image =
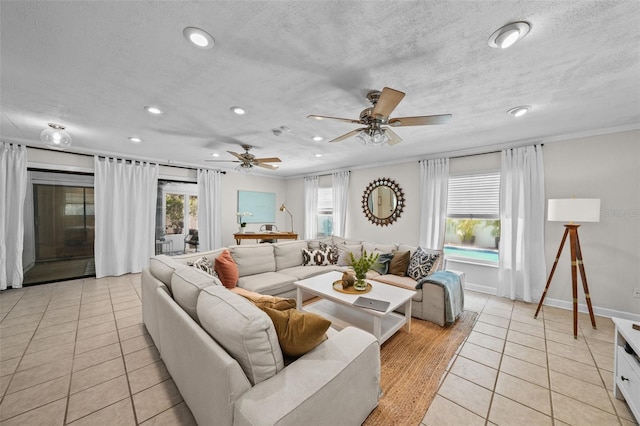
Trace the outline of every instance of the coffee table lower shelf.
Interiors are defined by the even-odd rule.
[[[382,344],[409,321],[404,315],[393,313],[394,312],[379,316],[364,312],[355,307],[342,305],[326,299],[322,299],[304,306],[304,311],[315,313],[324,317],[332,322],[332,327],[338,330],[340,330],[348,326],[353,326],[372,333],[378,340]]]

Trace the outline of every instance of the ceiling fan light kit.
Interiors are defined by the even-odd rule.
[[[488,43],[490,47],[495,48],[505,49],[511,46],[526,36],[530,30],[530,25],[526,22],[514,22],[504,26],[495,31],[489,38]]]
[[[65,149],[71,146],[72,141],[69,133],[65,131],[65,127],[61,125],[53,123],[48,123],[49,127],[42,131],[40,135],[40,139],[48,146],[58,149]]]
[[[388,118],[390,115],[404,97],[405,93],[386,87],[381,91],[368,91],[366,98],[373,106],[365,109],[361,112],[358,120],[326,116],[310,115],[306,118],[318,120],[328,119],[357,124],[365,126],[333,139],[328,142],[338,142],[355,136],[358,141],[366,145],[394,145],[401,142],[402,138],[389,128],[384,126],[394,126],[392,127],[427,125],[444,124],[450,121],[452,117],[450,114],[425,116]]]

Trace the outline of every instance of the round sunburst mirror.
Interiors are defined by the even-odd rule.
[[[379,178],[371,182],[365,189],[362,199],[362,208],[365,215],[369,221],[376,225],[385,226],[392,224],[400,217],[405,205],[405,201],[404,194],[400,186],[393,180],[389,178]]]

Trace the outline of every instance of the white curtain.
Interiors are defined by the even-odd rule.
[[[26,147],[3,142],[0,146],[0,284],[0,290],[4,290],[9,287],[16,288],[22,287],[23,277],[23,264],[22,260],[24,227],[24,206],[27,184]]]
[[[201,251],[213,250],[222,246],[221,212],[221,172],[212,170],[199,169],[197,177],[198,187],[198,228],[199,246]]]
[[[545,284],[546,268],[544,246],[544,214],[545,204],[543,155],[541,145],[502,150],[500,202],[501,237],[500,241],[499,278],[497,295],[515,300],[519,299],[529,302],[540,300]]]
[[[419,242],[422,247],[439,250],[443,249],[445,236],[445,231],[447,212],[448,188],[449,162],[448,158],[435,159],[420,161],[420,210],[421,214],[420,219],[420,227]]]
[[[345,237],[346,221],[348,197],[349,179],[350,171],[342,171],[340,172],[333,172],[332,177],[333,214],[333,235]]]
[[[304,239],[315,239],[317,236],[317,222],[316,218],[317,212],[318,190],[319,179],[318,176],[304,177],[305,216],[304,217]]]
[[[123,160],[109,158],[101,159],[96,155],[94,159],[95,177],[95,253],[96,278],[141,272],[155,252],[155,215],[157,195],[158,165],[141,162],[128,163]]]

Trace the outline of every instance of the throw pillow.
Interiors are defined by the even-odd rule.
[[[388,272],[390,263],[394,255],[391,253],[380,253],[378,257],[377,262],[373,265],[372,265],[371,269],[377,272],[381,275],[386,275]]]
[[[265,295],[238,287],[236,287],[229,290],[244,297],[260,308],[265,307],[277,310],[284,310],[296,308],[296,300],[293,298],[285,298],[269,295]]]
[[[239,276],[238,268],[229,251],[230,250],[225,250],[215,259],[214,268],[216,273],[217,273],[220,280],[225,287],[230,289],[236,287]]]
[[[434,265],[438,262],[439,255],[426,252],[419,246],[411,257],[407,271],[407,275],[417,281],[431,274],[433,269],[435,271]]]
[[[206,257],[202,255],[202,257],[194,262],[187,262],[188,265],[204,271],[204,272],[217,278],[219,278],[216,272],[214,267],[214,263]]]
[[[388,274],[391,274],[399,276],[406,276],[406,274],[410,260],[410,251],[405,251],[401,252],[397,251],[393,253],[393,257],[389,263]]]
[[[285,311],[280,311],[268,308],[261,308],[271,319],[274,325],[280,346],[284,355],[294,357],[298,357],[306,353],[317,346],[327,338],[326,333],[332,322],[319,315],[313,313],[300,311],[296,309],[289,309]]]
[[[328,255],[325,251],[321,250],[309,250],[303,249],[303,266],[325,266],[329,264]]]
[[[337,265],[339,258],[339,251],[337,245],[320,242],[320,249],[326,252],[328,258],[329,264],[333,265]]]

